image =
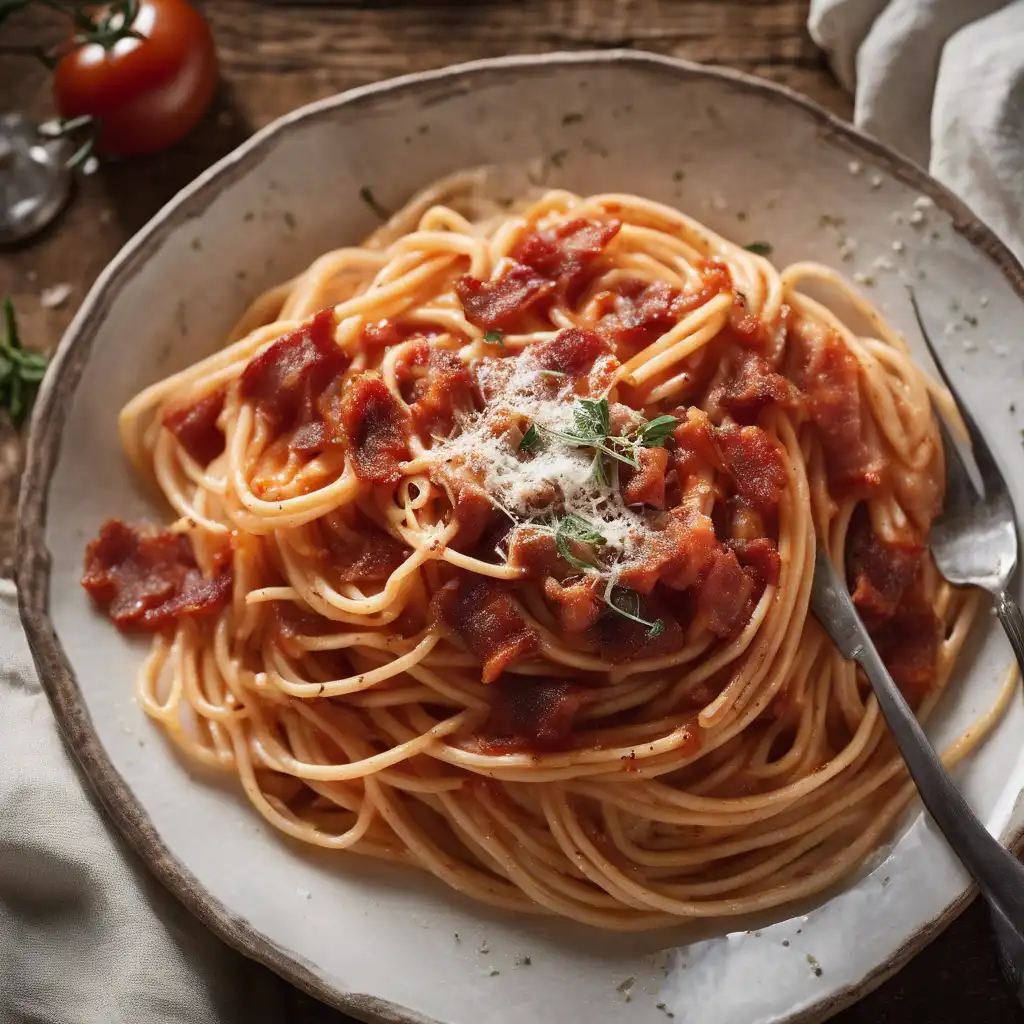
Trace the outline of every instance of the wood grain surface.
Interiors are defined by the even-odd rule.
[[[629,46],[750,71],[799,90],[846,117],[852,109],[805,30],[807,3],[800,0],[490,0],[297,3],[292,0],[211,0],[200,4],[214,29],[223,75],[214,107],[195,133],[170,152],[146,159],[113,163],[80,180],[75,198],[55,224],[42,235],[13,250],[0,250],[0,294],[13,296],[28,347],[51,352],[91,284],[112,256],[175,192],[255,130],[300,104],[382,78],[487,56],[559,50]],[[834,1019],[841,1024],[960,1024],[1009,1024],[1024,1017],[1000,979],[983,908],[976,904],[942,936],[885,985]],[[41,119],[52,116],[47,71],[26,58],[0,56],[0,106]],[[0,421],[0,574],[9,573],[21,449],[18,433]],[[3,28],[0,43],[23,44],[55,39],[61,31],[53,13],[41,8],[22,12]],[[280,982],[298,1023],[339,1024],[346,1019]],[[72,290],[56,308],[44,301],[49,288],[67,284]]]

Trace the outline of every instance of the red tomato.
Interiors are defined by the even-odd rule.
[[[121,38],[108,50],[97,43],[88,43],[68,52],[56,66],[53,81],[53,97],[59,113],[66,118],[88,115],[102,119],[99,150],[122,157],[156,152],[178,141],[197,124],[212,100],[218,74],[214,41],[204,17],[184,0],[142,0],[132,26],[145,39]]]

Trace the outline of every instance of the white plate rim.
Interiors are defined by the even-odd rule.
[[[735,70],[628,49],[615,49],[487,58],[397,77],[360,87],[307,104],[271,122],[206,170],[175,196],[130,239],[99,276],[61,340],[35,403],[27,445],[16,533],[15,572],[21,617],[40,679],[64,740],[84,777],[124,837],[158,880],[219,938],[323,1002],[364,1021],[386,1024],[442,1024],[406,1007],[373,996],[339,990],[220,902],[170,853],[121,774],[114,767],[99,740],[80,689],[48,613],[51,556],[44,542],[49,486],[57,462],[65,418],[100,326],[118,290],[179,223],[195,218],[276,139],[298,126],[369,99],[433,86],[432,101],[437,102],[439,85],[454,94],[469,89],[474,78],[542,67],[623,65],[661,71],[680,79],[717,79],[809,113],[825,136],[881,166],[900,181],[930,198],[951,217],[953,228],[999,269],[1019,297],[1024,301],[1024,269],[998,237],[955,195],[894,149],[840,119],[815,102],[788,87]],[[956,918],[977,894],[973,885],[966,888],[856,984],[846,986],[810,1006],[778,1020],[778,1024],[816,1024],[852,1004],[886,981]],[[1003,845],[1016,849],[1024,840],[1024,826],[1000,835]]]

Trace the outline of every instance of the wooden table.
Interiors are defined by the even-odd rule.
[[[798,89],[841,115],[849,116],[852,104],[835,82],[805,30],[807,3],[796,0],[503,0],[352,2],[305,4],[249,0],[209,0],[203,6],[217,38],[223,78],[216,105],[202,126],[174,150],[150,159],[112,165],[83,180],[73,204],[48,232],[13,252],[0,253],[0,295],[13,295],[28,346],[51,352],[94,279],[119,248],[175,192],[256,129],[300,104],[381,78],[485,56],[566,49],[629,46],[747,70]],[[993,1024],[1021,1020],[1021,1011],[1001,982],[983,909],[977,904],[895,978],[835,1019],[843,1024],[962,1022]],[[40,119],[51,116],[47,72],[29,60],[0,56],[0,96],[7,107]],[[0,424],[0,571],[9,572],[21,441],[9,424]],[[5,31],[11,44],[49,38],[53,17],[43,9],[19,14]],[[344,1018],[297,993],[287,993],[296,1004],[295,1020],[339,1024]],[[44,289],[61,284],[71,285],[69,297],[56,308],[45,308]]]

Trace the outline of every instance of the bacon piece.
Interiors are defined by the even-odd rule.
[[[504,677],[491,688],[493,699],[489,715],[483,728],[482,748],[492,754],[525,750],[553,750],[564,748],[571,736],[574,717],[591,696],[590,691],[573,683],[551,679]]]
[[[533,269],[521,264],[514,264],[498,277],[487,281],[482,281],[465,274],[455,282],[455,289],[469,322],[485,330],[508,329],[530,307],[554,288],[553,283]]]
[[[713,390],[709,397],[708,404],[722,408],[741,424],[753,424],[766,408],[777,406],[790,410],[798,408],[801,402],[801,396],[795,385],[785,377],[774,371],[763,357],[753,352],[748,352],[741,357],[733,375]]]
[[[755,426],[739,426],[713,427],[702,409],[690,408],[683,416],[677,411],[681,421],[673,433],[672,460],[679,479],[684,484],[693,475],[705,475],[708,469],[723,470],[728,474],[741,498],[762,513],[775,510],[787,482],[782,450],[766,432]]]
[[[660,509],[665,508],[665,477],[669,462],[669,452],[664,448],[639,448],[636,454],[639,468],[633,472],[623,490],[624,497],[628,504],[643,504]]]
[[[671,328],[680,319],[673,311],[673,305],[679,298],[681,293],[666,282],[657,282],[645,285],[641,282],[632,282],[623,289],[616,302],[616,312],[602,324],[606,331],[618,343],[626,345],[632,350],[646,347]]]
[[[581,578],[563,584],[550,575],[544,580],[543,587],[544,596],[555,609],[562,629],[568,632],[581,632],[591,627],[597,620],[605,607],[599,589],[599,581],[592,578]]]
[[[732,280],[727,267],[719,262],[706,261],[697,265],[702,277],[697,287],[685,293],[663,281],[646,284],[641,281],[628,282],[619,288],[614,305],[614,314],[603,319],[602,330],[616,342],[633,351],[638,351],[652,344],[689,313],[703,305],[722,291],[732,289]]]
[[[307,648],[296,639],[301,636],[315,636],[323,633],[325,619],[306,608],[288,601],[278,601],[271,604],[270,629],[277,634],[279,646],[291,657],[296,658],[302,657],[308,653]]]
[[[301,411],[311,414],[318,398],[333,380],[347,369],[350,360],[333,340],[333,311],[325,308],[250,361],[241,374],[240,387],[242,396],[255,400],[258,410],[275,424],[292,424]]]
[[[673,431],[674,446],[672,452],[674,466],[681,482],[685,483],[689,477],[718,466],[720,461],[718,452],[715,446],[712,426],[704,410],[693,407],[687,410],[676,410],[675,414],[680,421]]]
[[[901,610],[893,619],[870,631],[878,651],[895,682],[912,707],[916,707],[934,684],[941,630],[941,625],[932,607],[921,604]]]
[[[883,542],[874,532],[866,507],[862,505],[855,512],[851,520],[846,549],[847,574],[852,583],[853,599],[883,660],[900,689],[914,706],[934,683],[941,624],[924,593],[923,574],[926,551],[925,545],[910,528],[896,543]]]
[[[753,609],[751,597],[760,591],[756,572],[742,567],[735,552],[718,541],[711,518],[701,512],[693,496],[657,521],[646,548],[643,561],[629,565],[620,572],[619,583],[641,594],[650,594],[658,583],[675,591],[690,591],[695,620],[717,636],[732,637],[746,623]]]
[[[361,340],[364,347],[385,350],[408,339],[410,334],[417,333],[417,330],[389,319],[383,319],[379,321],[364,324],[361,333]]]
[[[320,451],[332,443],[333,439],[326,424],[321,420],[312,420],[297,427],[293,432],[288,442],[289,449],[303,453],[312,453]]]
[[[638,602],[639,616],[649,622],[659,621],[663,624],[661,634],[655,637],[650,637],[650,627],[633,621],[608,608],[602,613],[590,631],[592,638],[597,642],[601,658],[613,664],[619,664],[640,657],[647,658],[663,656],[681,650],[685,643],[685,635],[680,625],[662,604],[651,597],[641,596]],[[617,590],[615,600],[622,601],[621,593]]]
[[[742,343],[751,347],[763,348],[767,340],[766,328],[761,319],[756,315],[750,312],[744,295],[736,294],[729,312],[728,325],[734,337]]]
[[[781,562],[777,547],[774,541],[766,537],[728,541],[728,546],[735,554],[739,563],[754,580],[758,595],[768,586],[777,584],[780,574]]]
[[[871,493],[881,485],[885,461],[877,439],[869,437],[862,411],[859,362],[833,330],[823,333],[806,322],[799,322],[792,335],[804,359],[801,386],[807,397],[806,404],[822,443],[830,482],[837,491],[844,493]]]
[[[538,647],[538,637],[522,617],[507,587],[490,578],[463,577],[445,585],[433,598],[434,613],[459,635],[470,651],[483,662],[482,681],[491,684],[513,663],[535,652]]]
[[[411,407],[413,421],[422,433],[445,435],[451,432],[457,412],[471,410],[473,406],[473,380],[468,367],[461,361],[456,353],[444,349],[430,348],[426,357],[427,376],[416,381],[414,388],[414,401]]]
[[[605,221],[574,219],[552,228],[532,233],[523,238],[512,251],[511,256],[520,263],[530,267],[549,280],[556,282],[561,295],[571,302],[577,298],[584,284],[592,264],[621,229],[621,222],[613,219]]]
[[[206,466],[224,450],[225,438],[217,423],[224,405],[225,391],[222,387],[187,405],[172,405],[163,412],[162,421],[192,458],[201,465]]]
[[[325,420],[331,437],[343,439],[358,478],[376,484],[396,483],[401,477],[400,463],[410,458],[407,440],[409,427],[407,415],[380,375],[372,371],[364,371],[346,382],[339,395],[335,392],[323,403]]]
[[[764,431],[754,426],[737,427],[731,426],[714,429],[714,442],[724,467],[731,477],[740,496],[759,511],[770,512],[776,508],[787,481],[786,473],[780,449]]]
[[[582,377],[590,371],[598,359],[611,353],[611,346],[602,336],[593,331],[582,328],[568,328],[559,332],[555,337],[532,348],[532,353],[538,365],[543,369],[563,372],[574,378]]]
[[[734,286],[728,265],[718,260],[702,260],[695,263],[695,268],[701,273],[701,281],[699,287],[683,294],[675,309],[676,313],[680,317],[704,305],[721,292],[733,290]]]
[[[104,522],[98,537],[87,546],[82,585],[119,628],[127,631],[138,630],[154,632],[173,628],[180,618],[206,616],[219,610],[229,601],[232,585],[232,568],[229,560],[220,565],[213,579],[205,578],[196,563],[190,542],[186,536],[152,528],[130,526],[117,519]]]
[[[878,538],[873,529],[866,507],[862,505],[855,512],[850,524],[846,547],[847,573],[853,585],[852,597],[868,628],[894,617],[903,603],[908,589],[912,587],[921,571],[925,549],[923,543],[908,530],[905,540],[899,544],[885,543]]]
[[[734,552],[727,548],[717,547],[699,585],[697,601],[699,619],[706,628],[717,637],[728,638],[736,634],[749,619],[752,608],[748,603],[752,595],[754,585],[751,576],[742,569]]]
[[[464,551],[471,548],[478,542],[494,519],[496,510],[484,485],[484,474],[482,469],[468,464],[465,458],[460,456],[442,464],[431,466],[429,473],[432,481],[445,488],[452,506],[453,514],[459,527],[456,537],[457,548]]]
[[[526,579],[542,579],[549,576],[561,577],[567,574],[568,566],[559,556],[554,535],[551,531],[528,525],[519,525],[511,534],[508,551],[508,563],[511,567],[526,569]]]
[[[370,521],[360,522],[347,536],[332,528],[322,520],[322,533],[325,545],[320,555],[340,582],[362,582],[387,580],[411,553],[409,548]]]

